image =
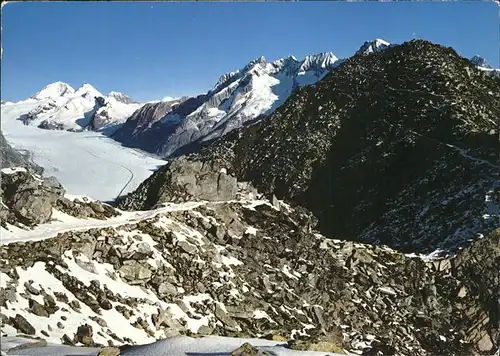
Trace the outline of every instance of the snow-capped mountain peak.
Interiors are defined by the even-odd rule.
[[[310,70],[317,70],[324,69],[332,67],[334,63],[338,61],[338,59],[333,52],[324,52],[318,54],[310,55],[306,56],[303,61],[299,69],[299,73],[301,73]]]
[[[478,55],[474,55],[470,60],[473,64],[479,67],[490,69],[492,69],[491,65],[488,63],[486,59]]]
[[[136,110],[141,107],[141,104],[134,103],[131,98],[122,93],[113,91],[106,97],[89,83],[82,84],[76,91],[66,83],[56,82],[48,85],[35,95],[30,98],[35,100],[29,103],[29,108],[23,115],[23,122],[27,125],[34,125],[44,129],[50,129],[80,131],[86,129],[101,130],[115,128],[122,123]]]
[[[132,103],[133,101],[131,97],[120,92],[112,91],[108,93],[108,97],[111,98],[113,98],[118,101],[127,104]]]
[[[370,54],[372,53],[381,51],[385,49],[390,46],[390,43],[382,39],[376,39],[374,40],[365,42],[356,53],[357,54]]]
[[[85,98],[94,100],[94,97],[101,97],[104,95],[101,93],[89,83],[84,83],[75,93],[75,95],[84,97]]]
[[[31,97],[33,99],[38,100],[53,99],[64,96],[68,96],[75,93],[75,91],[69,84],[59,81],[46,85],[41,91]]]

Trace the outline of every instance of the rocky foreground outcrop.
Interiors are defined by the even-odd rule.
[[[158,170],[148,179],[142,183],[132,194],[119,198],[117,203],[120,208],[128,210],[147,210],[155,207],[160,204],[168,202],[205,201],[226,201],[233,200],[237,197],[238,185],[236,178],[228,174],[224,168],[210,162],[203,162],[191,160],[183,156],[170,162]]]
[[[53,208],[72,216],[80,218],[89,218],[104,219],[118,215],[120,213],[110,206],[97,201],[82,201],[78,199],[70,200],[64,196],[65,190],[55,177],[42,177],[34,173],[28,171],[24,168],[20,168],[2,169],[1,176],[1,187],[0,191],[2,198],[2,204],[0,207],[0,213],[1,223],[3,227],[7,227],[7,223],[13,225],[30,227],[50,221],[53,213]]]
[[[52,239],[34,242],[14,243],[0,247],[2,287],[0,295],[3,331],[30,333],[52,342],[81,345],[115,345],[145,343],[177,334],[206,334],[305,341],[290,341],[290,348],[311,349],[322,343],[330,343],[340,349],[366,355],[459,355],[488,354],[500,345],[498,304],[500,251],[499,245],[500,231],[495,231],[462,251],[455,258],[427,261],[417,257],[409,257],[388,248],[326,238],[312,230],[316,222],[308,212],[276,202],[279,209],[264,201],[219,202],[172,204],[171,211],[137,223],[87,231],[62,233]]]

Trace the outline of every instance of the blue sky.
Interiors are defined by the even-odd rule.
[[[46,84],[56,81],[64,81],[77,88],[87,81],[104,93],[114,90],[127,93],[137,100],[155,100],[167,96],[191,95],[205,92],[213,86],[220,75],[241,68],[250,60],[262,55],[271,60],[290,55],[300,58],[308,54],[331,51],[341,58],[352,55],[365,40],[382,38],[392,43],[400,43],[418,37],[452,47],[466,57],[481,53],[494,67],[499,67],[499,16],[498,5],[488,2],[416,3],[408,2],[398,3],[270,2],[241,3],[193,2],[165,3],[123,2],[33,2],[29,3],[10,3],[2,8],[2,99],[15,101],[24,99],[40,90]]]

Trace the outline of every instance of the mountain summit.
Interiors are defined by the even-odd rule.
[[[75,93],[75,91],[69,84],[59,81],[50,84],[46,86],[40,91],[36,94],[30,98],[37,100],[54,99],[59,97],[68,96]]]
[[[492,69],[491,65],[488,63],[486,59],[478,55],[474,55],[470,60],[473,64],[479,67],[487,68],[488,69]]]
[[[380,39],[376,39],[372,41],[366,41],[360,48],[356,53],[357,54],[369,54],[381,51],[385,49],[390,46],[390,43],[384,40]]]

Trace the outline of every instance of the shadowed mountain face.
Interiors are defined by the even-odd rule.
[[[326,235],[388,245],[406,252],[429,253],[438,249],[451,250],[500,225],[498,209],[500,191],[499,172],[500,80],[481,72],[469,61],[459,56],[451,49],[419,40],[395,46],[373,54],[359,54],[346,61],[315,85],[302,88],[295,93],[269,118],[247,128],[237,130],[218,140],[190,159],[216,162],[241,181],[251,181],[259,190],[307,207],[319,220],[319,228]],[[166,166],[152,177],[156,180],[170,168]],[[147,183],[136,194],[136,199],[142,200]]]
[[[193,98],[183,97],[177,100],[154,103],[148,103],[137,110],[128,118],[124,125],[110,137],[128,146],[133,147],[140,148],[150,152],[156,152],[158,143],[163,137],[176,128],[179,122],[178,120],[172,120],[160,126],[162,120],[167,114],[184,116],[189,114],[195,110],[200,104],[205,97],[203,95]]]

